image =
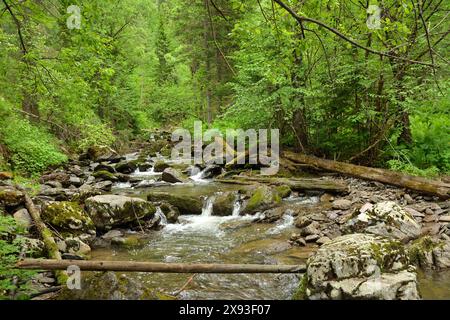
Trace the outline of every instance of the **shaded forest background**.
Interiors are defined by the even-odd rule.
[[[157,128],[192,127],[194,120],[201,120],[211,128],[280,128],[283,146],[317,156],[403,171],[418,175],[432,176],[450,173],[450,134],[449,49],[448,35],[450,31],[448,2],[437,0],[384,0],[380,1],[334,0],[244,0],[122,0],[118,1],[82,0],[0,0],[0,170],[12,170],[27,175],[37,174],[49,166],[64,163],[70,154],[83,151],[92,146],[110,146],[119,149],[133,139],[146,139],[149,132]],[[71,14],[66,11],[71,4],[81,7],[81,29],[69,29],[66,23]],[[381,7],[381,27],[373,30],[367,26],[369,4]]]

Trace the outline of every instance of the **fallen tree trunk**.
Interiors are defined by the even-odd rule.
[[[99,261],[69,260],[53,260],[31,259],[27,259],[22,261],[18,262],[17,267],[21,269],[63,270],[65,270],[70,266],[77,266],[83,271],[107,271],[130,272],[148,272],[171,273],[263,273],[300,273],[305,272],[306,268],[304,265],[270,265],[248,264],[198,264],[176,263],[163,263],[145,262],[123,261]]]
[[[322,159],[311,156],[289,152],[285,152],[284,156],[288,159],[294,162],[308,164],[323,169],[363,179],[376,181],[416,191],[416,192],[435,196],[445,199],[450,198],[450,184],[408,175],[384,169],[367,167],[329,160]]]
[[[33,201],[23,188],[18,187],[18,189],[22,191],[24,195],[26,209],[27,209],[37,229],[44,244],[49,258],[54,259],[57,261],[62,260],[58,247],[53,237],[52,233],[41,219],[40,212],[34,205]],[[67,279],[66,273],[62,272],[56,272],[56,276],[59,284],[64,284]]]
[[[341,182],[319,179],[309,178],[297,178],[259,177],[237,176],[233,176],[232,179],[221,179],[216,181],[224,183],[239,184],[247,185],[257,183],[261,183],[278,186],[282,185],[286,185],[290,187],[293,191],[322,191],[332,193],[348,193],[348,186]]]

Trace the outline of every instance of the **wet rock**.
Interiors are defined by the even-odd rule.
[[[95,227],[89,215],[82,209],[78,203],[74,202],[64,202],[54,202],[48,203],[43,206],[41,216],[43,221],[53,226],[57,230],[62,232],[66,231],[67,232],[79,234],[84,233],[88,233],[95,234]]]
[[[149,171],[152,167],[152,164],[148,163],[140,163],[142,164],[138,164],[138,168],[140,172],[145,172]]]
[[[93,197],[87,199],[85,203],[85,208],[97,228],[101,230],[109,230],[113,227],[137,223],[137,220],[144,219],[149,219],[153,218],[156,211],[155,206],[151,203],[142,199],[116,195],[102,195]]]
[[[410,265],[405,251],[399,242],[368,234],[353,234],[340,237],[322,245],[315,255],[308,259],[306,274],[299,291],[306,299],[371,299],[388,300],[401,299],[410,300],[420,299],[417,284],[417,278],[414,267]]]
[[[13,214],[13,216],[17,224],[23,228],[28,229],[32,227],[33,223],[33,221],[27,209],[20,209]]]
[[[161,210],[164,214],[166,216],[167,222],[172,223],[177,223],[180,213],[177,207],[173,206],[168,203],[162,203],[160,207]]]
[[[0,186],[0,205],[2,205],[8,207],[12,207],[20,205],[24,203],[24,195],[21,191],[17,190],[12,187],[4,186]]]
[[[130,278],[124,274],[122,274],[111,272],[103,272],[101,273],[94,273],[87,276],[83,276],[81,286],[84,290],[70,290],[65,287],[57,299],[66,300],[148,300],[171,299],[168,296],[158,292],[151,291],[145,288],[143,284]]]
[[[176,169],[172,168],[167,168],[163,171],[162,176],[162,180],[166,182],[173,183],[179,183],[186,182],[186,179],[182,173]]]
[[[154,165],[154,172],[165,172],[163,171],[171,166],[165,162],[161,160],[158,160]]]
[[[211,213],[215,216],[228,216],[232,215],[236,198],[236,194],[232,192],[226,192],[224,193],[219,195],[215,197],[213,205],[213,213]]]
[[[275,192],[267,186],[263,185],[263,186],[258,187],[251,192],[251,197],[247,202],[243,210],[243,214],[254,214],[257,212],[266,210],[271,208],[275,206],[281,202],[281,197]]]
[[[222,172],[222,167],[218,165],[207,165],[205,169],[203,170],[202,177],[204,179],[210,179],[215,177],[221,174]]]
[[[141,243],[139,237],[138,237],[134,235],[129,235],[127,236],[115,237],[111,239],[111,244],[114,245],[118,246],[129,247],[129,248],[139,246]]]
[[[113,166],[107,164],[101,163],[94,167],[94,171],[96,172],[101,171],[106,171],[112,173],[116,173],[116,171]]]
[[[93,177],[100,180],[104,180],[116,182],[119,180],[114,174],[110,172],[105,170],[100,170],[102,171],[97,171],[92,174]]]
[[[282,207],[277,207],[279,208],[275,208],[264,211],[262,215],[255,220],[255,222],[273,223],[281,219],[286,212],[287,211],[286,209]]]
[[[80,239],[76,237],[70,237],[63,240],[57,240],[56,243],[60,252],[65,253],[74,254],[82,257],[86,257],[91,251],[91,250],[90,246],[85,243]]]
[[[138,169],[137,162],[133,160],[134,161],[124,161],[117,164],[115,168],[116,171],[123,174],[130,174],[136,171],[137,167]]]
[[[312,220],[307,216],[300,216],[296,219],[295,224],[295,226],[298,228],[303,228],[307,226],[312,223]]]
[[[347,210],[351,208],[352,203],[350,200],[344,199],[340,199],[333,201],[332,205],[333,209],[342,210]]]
[[[393,238],[406,241],[419,237],[421,233],[421,229],[420,226],[409,213],[394,202],[382,202],[373,206],[365,207],[365,211],[361,212],[355,217],[347,221],[343,229],[346,233],[359,232],[370,233],[376,235],[384,236],[388,238]]]
[[[119,230],[113,229],[115,230],[111,230],[104,234],[101,238],[108,240],[114,239],[112,238],[122,237],[124,233],[120,230]]]
[[[203,205],[203,200],[199,197],[161,192],[153,192],[147,195],[148,201],[155,202],[166,202],[178,209],[181,215],[187,215],[191,214],[195,215],[199,215],[202,213]]]
[[[275,187],[275,192],[283,199],[289,197],[292,193],[292,191],[290,187],[285,185],[281,185],[283,186],[279,186]]]
[[[108,192],[111,191],[113,184],[113,182],[111,181],[101,181],[99,182],[94,184],[93,186],[93,190],[97,190],[104,191]]]
[[[300,234],[303,236],[318,235],[320,234],[320,223],[319,223],[316,221],[312,221],[312,222],[305,227],[304,227],[300,230]]]
[[[423,268],[436,269],[445,269],[450,268],[450,240],[441,240],[433,238],[429,236],[425,236],[412,242],[408,247],[408,254],[411,262]]]

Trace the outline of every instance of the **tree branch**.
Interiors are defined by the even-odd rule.
[[[393,59],[405,61],[410,63],[423,65],[427,66],[434,67],[434,64],[425,62],[412,60],[407,58],[400,57],[389,53],[375,50],[371,48],[366,47],[358,43],[340,32],[336,29],[318,20],[298,15],[294,10],[280,0],[272,0],[275,2],[289,13],[293,17],[300,23],[303,22],[309,22],[320,26],[324,28],[333,33],[342,39],[348,42],[354,46],[361,49],[373,54],[378,55],[382,57],[388,57]]]

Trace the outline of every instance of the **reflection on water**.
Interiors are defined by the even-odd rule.
[[[426,272],[420,271],[418,272],[419,284],[420,291],[423,299],[428,300],[444,300],[450,299],[450,270],[436,272],[438,271],[430,271]]]

